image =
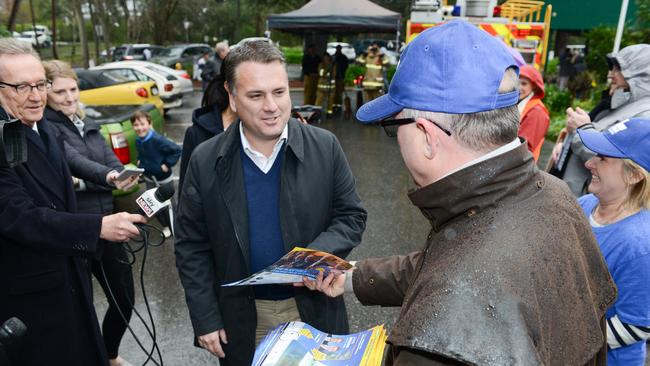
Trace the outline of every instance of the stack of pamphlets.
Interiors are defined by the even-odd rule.
[[[257,348],[252,365],[257,366],[346,366],[381,366],[387,336],[384,325],[379,325],[365,331],[348,335],[335,335],[322,332],[302,322],[291,322],[282,324],[270,331]]]
[[[314,280],[321,271],[325,278],[330,272],[339,273],[351,269],[352,265],[348,262],[334,255],[320,251],[297,247],[268,267],[244,279],[234,282],[222,285],[223,286],[233,286],[275,284],[302,282],[302,277],[307,277]]]

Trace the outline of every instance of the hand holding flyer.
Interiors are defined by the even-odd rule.
[[[332,272],[337,273],[341,273],[352,268],[350,263],[334,255],[325,252],[297,247],[268,267],[242,280],[222,285],[223,287],[232,286],[254,285],[273,284],[287,284],[301,282],[303,277],[314,279],[321,273],[323,273],[324,278]]]

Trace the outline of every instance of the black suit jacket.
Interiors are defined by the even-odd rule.
[[[50,123],[44,120],[37,123],[40,136],[27,126],[23,125],[27,140],[28,161],[13,168],[0,168],[0,295],[0,323],[15,315],[27,325],[27,334],[5,348],[12,365],[107,365],[107,359],[94,310],[86,257],[101,254],[98,240],[101,227],[101,215],[89,214],[75,214],[76,203],[69,170],[63,158],[63,146]]]

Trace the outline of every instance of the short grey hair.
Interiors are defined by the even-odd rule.
[[[520,121],[520,116],[516,103],[512,106],[481,112],[466,114],[451,114],[409,109],[404,109],[400,115],[406,118],[422,118],[433,121],[450,130],[454,138],[458,141],[460,145],[475,151],[486,151],[511,142],[517,137]],[[509,68],[505,72],[498,90],[500,94],[508,93],[517,89],[519,84],[517,74],[513,68]]]
[[[236,77],[236,72],[239,65],[245,62],[250,62],[268,64],[275,62],[280,62],[283,66],[287,65],[283,54],[279,48],[263,40],[257,40],[246,42],[237,46],[230,50],[224,61],[224,72],[226,81],[231,94],[235,95]]]
[[[0,38],[0,57],[7,55],[19,55],[28,54],[33,56],[40,61],[41,60],[39,54],[35,51],[30,43],[29,43],[12,38]]]
[[[215,52],[220,53],[218,52],[227,51],[229,47],[228,45],[228,42],[224,41],[222,41],[215,44]]]

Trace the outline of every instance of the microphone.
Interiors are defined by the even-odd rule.
[[[16,317],[12,317],[6,321],[0,328],[0,345],[7,345],[13,342],[18,338],[22,336],[27,332],[27,328],[23,322]]]
[[[172,182],[161,185],[162,186],[148,190],[136,199],[136,202],[140,208],[143,214],[150,218],[164,208],[170,206],[170,202],[169,201],[175,192],[175,190]]]

